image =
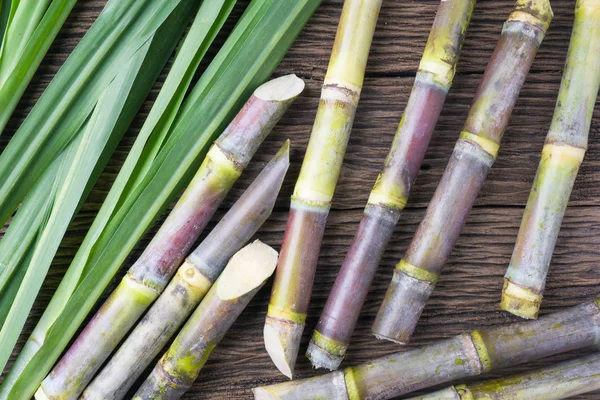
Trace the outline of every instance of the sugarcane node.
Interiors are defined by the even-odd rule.
[[[537,319],[538,314],[543,297],[541,293],[537,293],[530,288],[522,286],[514,282],[509,279],[505,278],[502,293],[501,303],[500,305],[503,310],[526,319]]]
[[[190,286],[195,289],[203,291],[207,291],[213,283],[211,279],[205,275],[196,267],[194,263],[187,259],[184,263],[178,270],[178,274],[183,281]]]

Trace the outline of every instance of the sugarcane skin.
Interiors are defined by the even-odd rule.
[[[302,333],[311,293],[327,217],[349,139],[363,83],[367,60],[381,5],[382,0],[345,0],[336,35],[329,64],[323,85],[320,102],[306,153],[294,191],[280,258],[275,278],[265,326],[269,325],[269,319],[276,318],[280,327],[286,326],[283,322],[289,322],[288,333]],[[300,335],[277,332],[278,338],[286,337],[283,345],[285,362],[292,374],[298,350]],[[284,314],[292,312],[292,320],[286,318]],[[302,237],[310,232],[310,237]]]
[[[169,230],[162,236],[157,236],[152,241],[165,240],[171,243],[180,241],[182,245],[175,246],[185,248],[174,264],[171,259],[172,254],[163,255],[160,247],[147,255],[143,254],[129,272],[128,276],[156,292],[156,297],[160,294],[175,271],[174,265],[179,265],[182,259],[208,221],[210,216],[222,201],[230,189],[240,176],[245,166],[237,162],[232,154],[222,150],[218,144],[213,144],[201,166],[175,207],[172,213],[175,219],[178,210],[192,206],[198,202],[198,195],[201,196],[201,207],[205,212],[198,213],[194,219],[202,220],[200,225],[193,220],[181,221],[180,225],[176,231]],[[150,243],[149,248],[155,248],[159,243]],[[167,257],[163,262],[162,257]],[[196,193],[197,189],[201,190]]]
[[[387,399],[424,388],[493,370],[524,363],[537,359],[587,346],[596,346],[600,344],[600,298],[592,301],[548,315],[537,321],[529,321],[462,334],[453,338],[417,349],[393,354],[344,370],[347,398],[376,400]],[[316,379],[312,379],[289,382],[285,384],[268,386],[265,390],[276,398],[298,400],[311,398],[303,395]],[[319,385],[333,385],[334,378],[339,371],[321,376],[319,380]]]
[[[402,149],[403,138],[401,134],[407,123],[414,123],[411,118],[411,100],[413,100],[413,91],[416,95],[418,86],[421,82],[425,86],[433,85],[432,92],[436,91],[435,87],[442,94],[436,105],[437,115],[431,119],[433,129],[438,118],[447,93],[453,81],[460,52],[476,0],[462,1],[441,1],[421,60],[415,84],[405,111],[402,117],[391,148],[386,160],[384,169],[380,174],[369,198],[368,204],[381,204],[393,209],[401,210],[405,207],[411,187],[418,171],[417,165],[422,163],[422,155],[419,161],[414,162],[416,170],[411,172],[405,179],[395,179],[394,174],[389,172],[400,160],[396,160],[398,151]],[[424,140],[424,145],[417,154],[424,152],[429,140]]]
[[[203,301],[190,318],[172,344],[156,366],[150,376],[141,387],[137,394],[145,394],[153,391],[159,393],[161,398],[169,399],[178,397],[191,387],[214,349],[240,314],[272,273],[276,263],[276,258],[273,258],[272,268],[268,273],[263,271],[263,280],[250,284],[246,291],[237,298],[224,300],[219,296],[219,286],[230,282],[219,279],[211,289]],[[228,275],[224,274],[225,278],[236,279],[236,275]],[[275,251],[270,249],[276,255]]]
[[[454,76],[459,54],[476,0],[462,1],[451,0],[440,3],[419,67],[413,88],[383,168],[371,192],[356,235],[339,272],[306,354],[315,366],[336,369],[345,354],[360,311],[382,255],[399,219],[420,168],[424,155]],[[319,364],[317,352],[329,359],[327,364]]]
[[[84,395],[89,394],[92,399],[101,398],[123,398],[128,390],[150,362],[185,321],[204,297],[229,260],[255,233],[271,213],[289,165],[290,143],[287,139],[281,148],[201,244],[187,258],[163,293],[130,334],[108,363],[86,390]]]
[[[578,0],[575,11],[575,20],[564,73],[552,122],[542,153],[540,164],[534,180],[509,267],[505,276],[505,283],[500,306],[507,311],[524,318],[536,318],[540,307],[546,278],[560,227],[575,180],[586,150],[592,115],[600,84],[600,4],[597,0]]]
[[[564,362],[532,372],[525,373],[508,377],[465,385],[459,385],[448,389],[454,389],[456,394],[456,400],[499,400],[507,398],[518,400],[550,400],[560,399],[595,390],[600,384],[600,355],[597,353],[593,355]],[[433,395],[425,397],[433,399]]]
[[[167,255],[169,259],[163,262],[155,252],[160,244],[154,241],[133,266],[90,323],[63,357],[42,384],[46,393],[49,397],[78,395],[92,378],[97,369],[104,361],[126,333],[162,291],[166,283],[162,273],[169,277],[167,271],[155,273],[153,267],[168,267],[171,262],[172,252]],[[171,247],[173,242],[181,241],[177,248],[183,247],[186,251],[193,243],[195,234],[201,230],[208,221],[207,214],[211,215],[241,173],[243,167],[232,161],[216,144],[210,150],[194,178],[178,203],[177,209],[194,205],[195,201],[188,197],[189,193],[198,191],[205,195],[207,203],[202,203],[200,209],[207,209],[207,213],[201,212],[194,215],[194,219],[199,219],[199,223],[178,222],[175,213],[170,221],[181,228],[169,237],[166,247]],[[83,349],[93,345],[89,352]],[[165,236],[157,237],[164,240]],[[114,320],[118,318],[119,324]],[[52,387],[56,390],[54,394]]]
[[[433,290],[433,275],[426,281],[404,274],[401,268],[410,265],[415,266],[411,270],[422,276],[420,269],[439,275],[451,252],[486,176],[496,158],[499,145],[509,118],[530,66],[543,38],[552,14],[548,0],[524,1],[519,1],[504,26],[502,34],[482,79],[463,130],[439,185],[404,259],[404,263],[400,263],[394,272],[394,277],[374,323],[373,330],[378,337],[405,343],[409,341],[426,302]],[[429,286],[422,284],[429,281]]]
[[[345,0],[327,72],[324,81],[321,98],[306,154],[294,192],[294,196],[297,200],[306,202],[310,205],[328,207],[334,193],[353,122],[363,83],[368,55],[382,0]]]
[[[548,270],[560,227],[577,174],[585,153],[585,149],[561,143],[557,144],[547,143],[543,149],[540,164],[529,197],[509,267],[506,273],[501,302],[502,309],[524,318],[533,319],[537,317],[542,300],[542,296]]]

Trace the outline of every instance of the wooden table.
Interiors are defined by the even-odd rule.
[[[416,330],[412,348],[469,330],[514,322],[519,319],[499,310],[498,306],[503,279],[552,115],[571,32],[574,1],[553,0],[555,18],[533,65],[510,122],[497,161],[484,186],[449,262]],[[437,0],[385,0],[371,51],[363,92],[325,235],[313,296],[297,369],[298,379],[317,374],[303,354],[340,265],[352,239],[370,190],[385,157],[410,91],[418,64],[438,4]],[[381,264],[380,269],[366,303],[344,365],[363,362],[374,357],[404,349],[394,344],[377,341],[369,331],[395,265],[407,247],[439,180],[468,112],[475,90],[513,4],[513,0],[480,0],[476,7],[455,80],[409,202]],[[281,242],[291,193],[308,140],[343,0],[324,0],[323,4],[306,27],[275,74],[295,73],[306,81],[307,89],[258,152],[254,161],[232,191],[215,220],[230,206],[287,137],[292,141],[292,166],[273,215],[257,236],[278,249]],[[600,200],[600,105],[594,115],[589,148],[574,188],[557,244],[541,313],[548,313],[591,299],[600,294]],[[262,331],[270,289],[269,283],[256,297],[213,354],[197,383],[185,398],[192,399],[249,399],[251,387],[284,381],[263,349]],[[118,171],[160,86],[158,84],[67,234],[19,343],[17,352],[37,320],[75,252]],[[0,137],[0,150],[19,125],[56,71],[102,9],[106,0],[80,0],[47,56],[12,119],[6,135]],[[489,377],[529,370],[593,351],[586,349],[499,372]],[[127,269],[148,242],[149,233],[127,260],[122,271]],[[596,392],[577,399],[599,399],[600,392]],[[235,13],[236,18],[248,1],[240,1]],[[222,43],[233,21],[217,40]]]

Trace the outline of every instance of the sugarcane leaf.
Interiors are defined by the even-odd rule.
[[[18,63],[15,68],[11,69],[5,79],[0,79],[0,135],[4,128],[35,72],[73,7],[77,0],[54,0],[46,12],[20,53]],[[10,11],[10,1],[5,0],[0,13],[0,37],[3,43]],[[5,63],[0,55],[0,67]]]
[[[0,0],[0,47],[3,40],[7,27],[11,6],[11,0]]]
[[[6,318],[10,310],[21,284],[27,270],[26,268],[17,268],[16,272],[11,275],[4,290],[0,294],[0,327],[4,324]],[[22,258],[17,261],[22,266],[29,264],[33,255],[33,251],[31,251],[34,245],[37,231],[34,231],[34,241],[30,242],[28,246],[25,247]]]
[[[199,10],[198,15],[191,27],[178,53],[163,87],[141,131],[127,160],[136,160],[137,164],[128,172],[124,174],[125,166],[121,171],[117,179],[128,180],[120,195],[121,199],[128,197],[131,192],[140,182],[147,172],[168,135],[174,122],[195,73],[201,61],[230,14],[237,0],[216,0],[203,2]]]
[[[194,2],[194,0],[138,0],[133,3],[111,0],[52,81],[0,157],[0,224],[4,224],[6,220],[33,185],[35,181],[77,133],[93,109],[100,94],[108,85],[126,62],[152,35],[172,12],[174,8],[182,2]],[[0,95],[0,110],[4,98]]]
[[[26,47],[27,43],[37,28],[49,5],[52,0],[22,0],[13,2],[13,7],[7,31],[3,39],[0,60],[0,87],[6,81],[15,67],[22,55]]]
[[[30,195],[26,198],[0,241],[0,294],[4,291],[4,287],[10,279],[16,268],[21,265],[22,259],[25,253],[31,246],[40,229],[44,220],[44,210],[48,209],[52,201],[52,191],[54,181],[62,158],[58,158],[51,166],[41,178],[32,191]]]

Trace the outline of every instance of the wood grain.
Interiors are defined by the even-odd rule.
[[[503,275],[509,261],[523,211],[538,162],[543,141],[551,120],[571,30],[574,1],[553,0],[555,18],[535,61],[508,127],[498,160],[489,176],[453,254],[417,328],[411,348],[471,329],[508,323],[518,320],[498,310]],[[325,236],[302,351],[306,349],[307,342],[356,228],[370,189],[382,164],[409,93],[437,6],[437,0],[385,0],[369,60],[365,85]],[[438,182],[467,114],[472,98],[513,2],[508,0],[481,0],[476,6],[455,81],[410,200],[387,251],[361,317],[345,365],[361,362],[403,348],[375,340],[369,331],[394,266],[408,245]],[[341,7],[342,0],[325,0],[275,74],[295,73],[307,81],[307,89],[259,151],[253,163],[237,184],[210,226],[224,213],[287,137],[292,140],[292,166],[273,216],[256,236],[278,248],[281,242],[290,196],[308,140]],[[591,299],[600,294],[600,199],[600,107],[596,107],[589,147],[574,189],[556,248],[542,312],[546,313]],[[187,399],[250,399],[250,387],[283,381],[263,349],[262,329],[270,287],[266,287],[257,296],[214,353]],[[111,185],[164,79],[163,74],[78,216],[70,227],[32,312],[15,353],[19,350],[49,300]],[[106,0],[80,0],[44,61],[0,140],[0,151],[27,114],[52,77],[102,9]],[[524,371],[591,351],[586,349],[497,373],[493,376]],[[115,280],[119,280],[155,231],[155,226],[130,256]],[[299,378],[316,375],[302,355],[297,369]],[[235,22],[233,17],[210,53],[212,57]],[[248,1],[240,1],[233,15],[238,17]],[[598,399],[599,392],[577,397],[577,399]]]

